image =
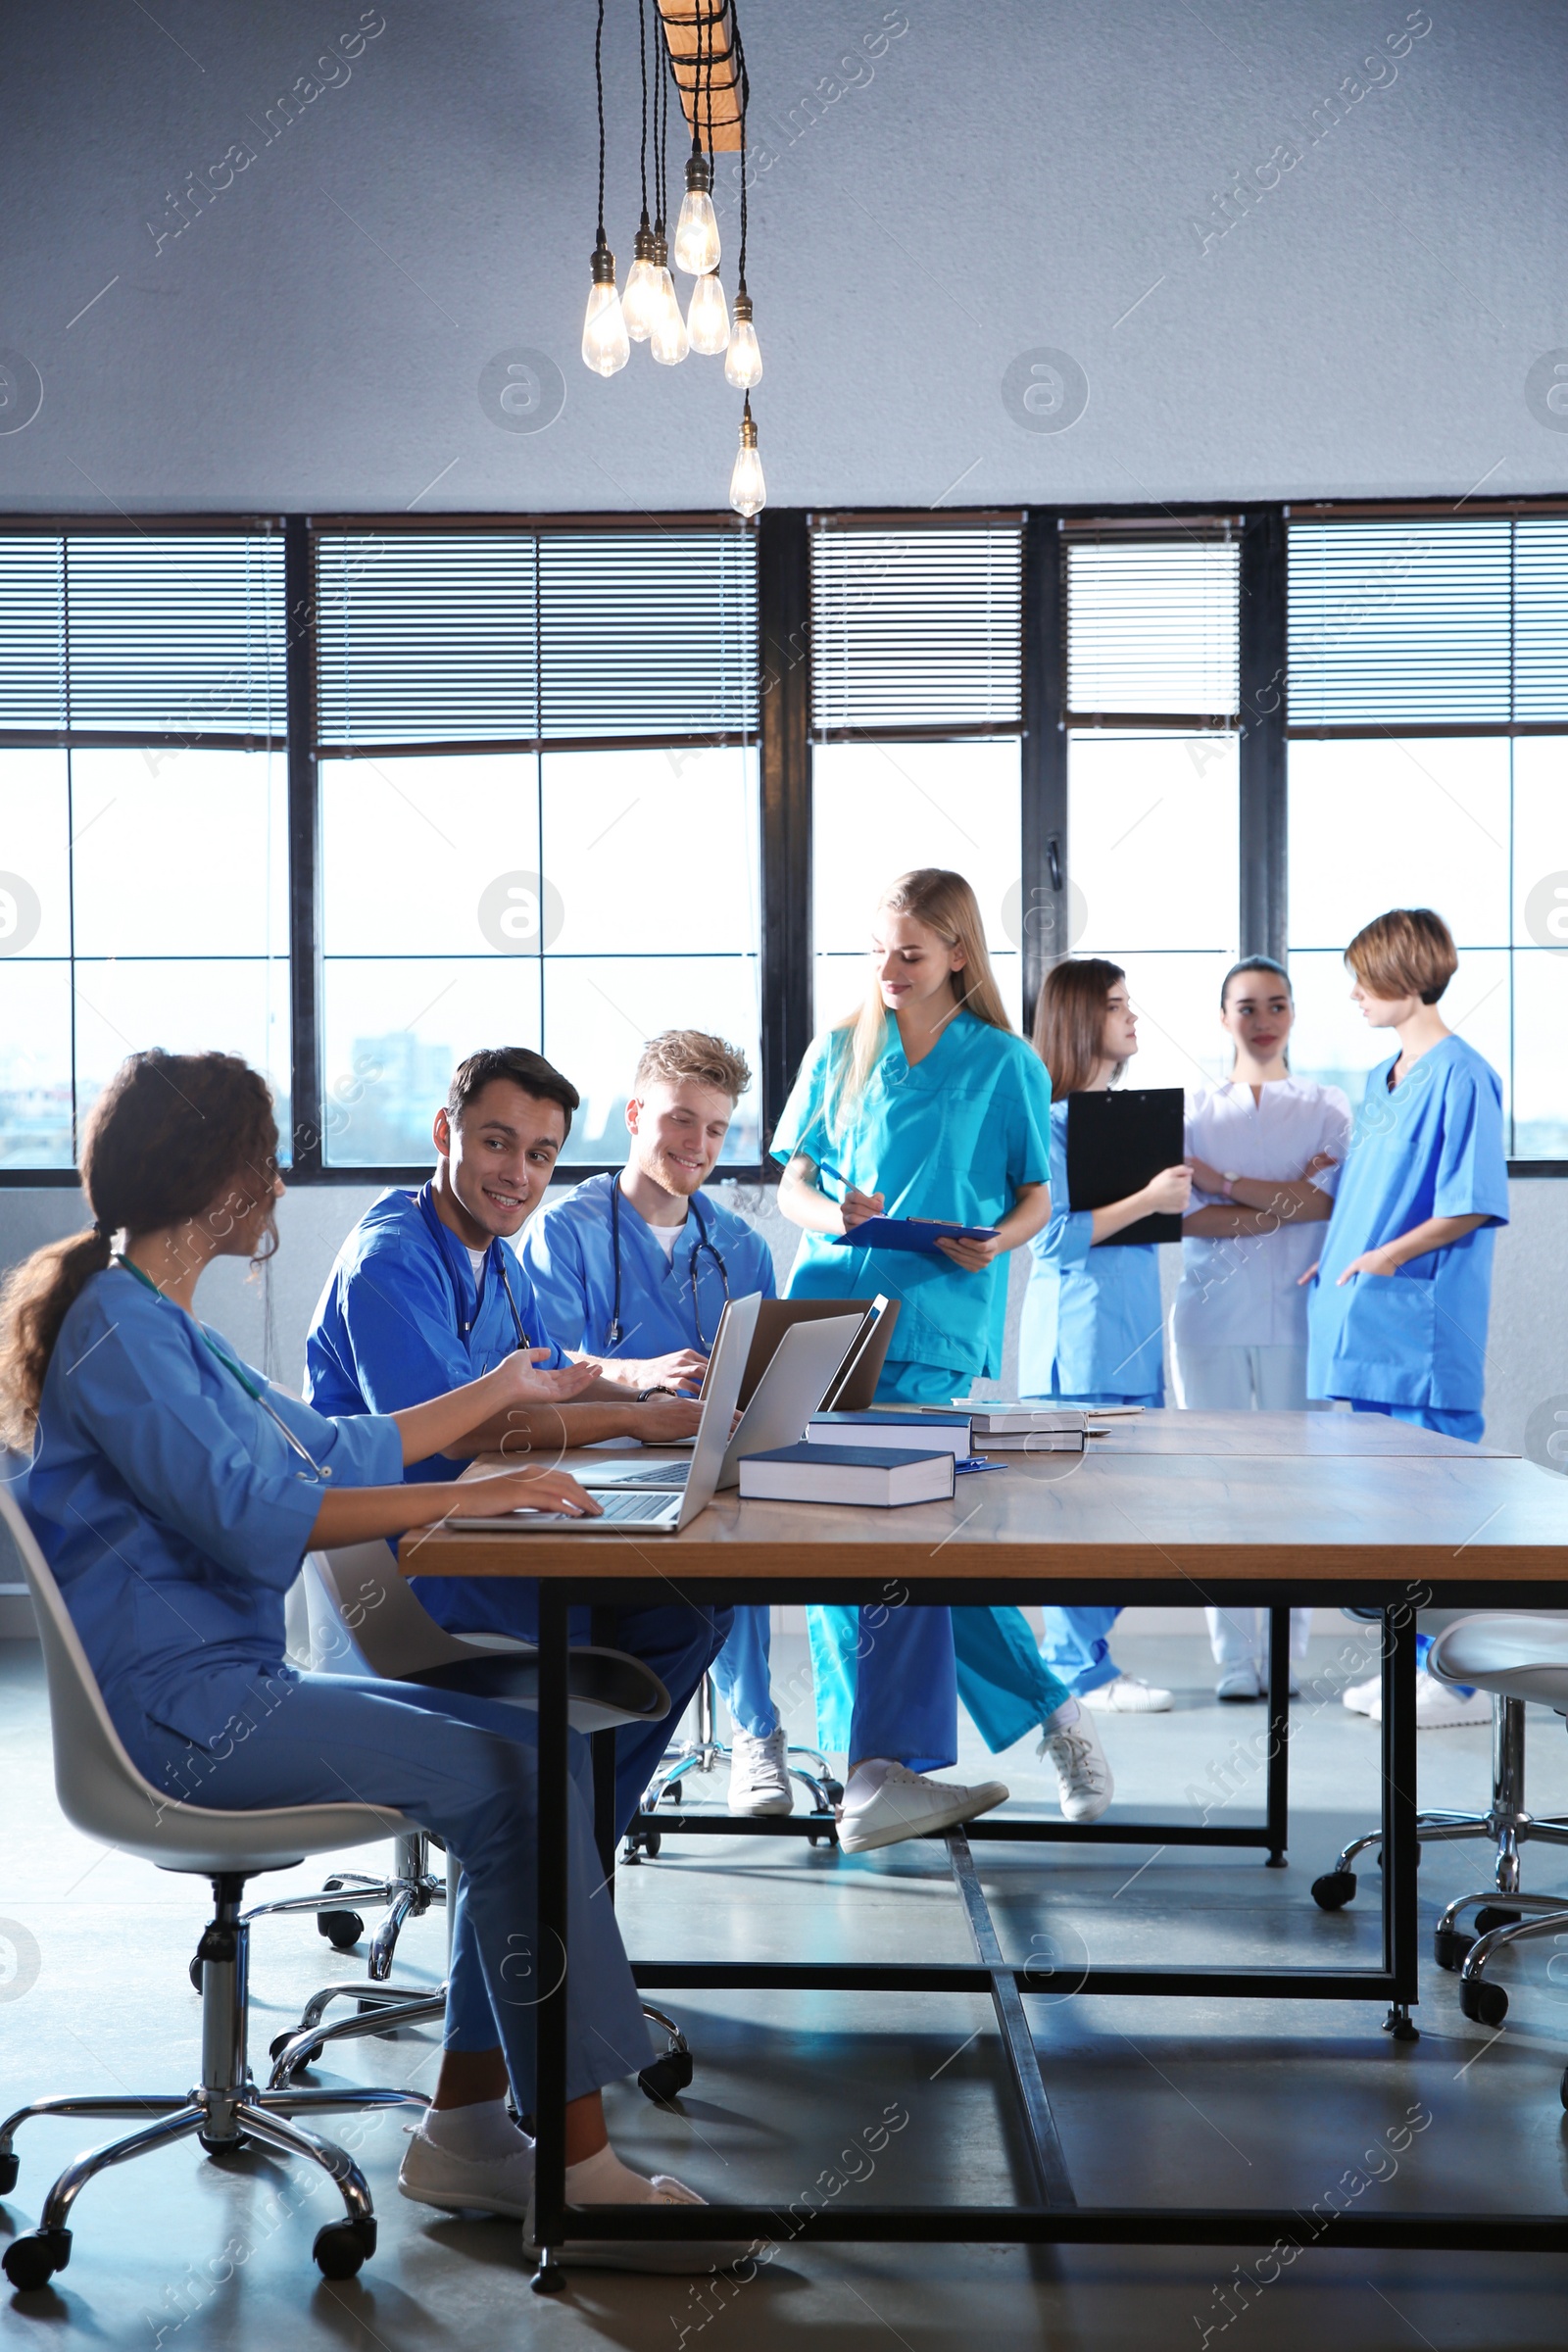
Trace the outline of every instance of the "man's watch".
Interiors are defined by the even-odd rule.
[[[638,1402],[645,1402],[671,1393],[660,1385],[637,1393],[634,1400]]]

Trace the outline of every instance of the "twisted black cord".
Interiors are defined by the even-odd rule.
[[[598,10],[595,51],[596,94],[599,143],[598,207],[597,243],[601,248],[607,244],[604,216],[606,142],[602,60],[602,48],[605,15],[605,0],[598,0]]]
[[[654,35],[656,68],[654,86],[654,144],[657,209],[655,226],[657,235],[663,236],[666,224],[667,160],[666,156],[668,100],[665,79],[666,58],[661,18],[656,9]]]
[[[639,34],[642,111],[641,145],[641,226],[646,228],[649,220],[648,196],[648,88],[646,0],[639,0]]]
[[[748,155],[747,121],[749,106],[749,77],[746,69],[744,47],[740,32],[736,8],[731,0],[730,11],[732,23],[740,116],[740,236],[738,266],[738,292],[747,291],[746,272],[748,222],[747,159]]]

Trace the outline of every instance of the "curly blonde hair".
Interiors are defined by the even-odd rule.
[[[720,1037],[693,1029],[679,1028],[662,1032],[646,1043],[634,1076],[632,1092],[637,1097],[649,1083],[692,1081],[724,1094],[735,1103],[752,1084],[752,1070],[743,1053]]]

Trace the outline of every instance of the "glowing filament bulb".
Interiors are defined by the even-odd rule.
[[[585,317],[581,352],[585,366],[602,376],[609,377],[626,365],[630,355],[627,326],[614,280],[614,257],[602,243],[592,255],[593,278]]]
[[[712,180],[707,160],[695,151],[686,165],[686,190],[676,227],[674,254],[675,265],[686,272],[699,276],[716,270],[721,254],[717,219],[709,191]]]
[[[689,308],[687,323],[692,348],[702,354],[715,356],[725,350],[730,340],[730,324],[722,286],[716,274],[710,273],[699,276],[694,287]]]
[[[761,356],[753,320],[752,297],[742,289],[736,296],[733,320],[726,358],[725,379],[733,388],[749,390],[760,380],[762,373]]]

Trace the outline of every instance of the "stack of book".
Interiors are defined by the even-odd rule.
[[[955,1490],[955,1456],[952,1450],[915,1450],[905,1445],[852,1446],[822,1443],[804,1443],[743,1457],[739,1466],[741,1498],[862,1505],[885,1507],[953,1497]]]
[[[967,1407],[975,1448],[984,1453],[1002,1450],[1082,1452],[1085,1448],[1089,1415],[1084,1408],[991,1400]]]
[[[820,1410],[810,1417],[806,1434],[808,1444],[827,1446],[860,1446],[929,1451],[948,1450],[959,1461],[972,1456],[970,1412],[946,1409],[913,1410],[890,1405],[852,1411]]]

